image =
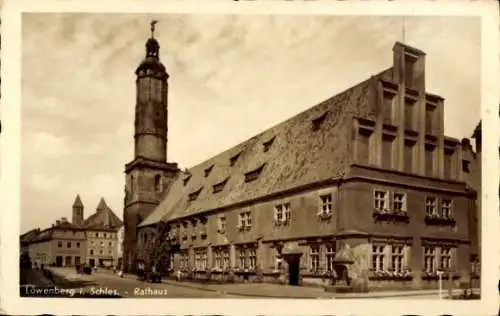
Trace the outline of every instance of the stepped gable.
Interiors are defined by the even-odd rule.
[[[349,164],[350,150],[344,138],[351,137],[352,121],[353,116],[373,117],[375,112],[375,92],[373,88],[381,77],[388,80],[392,79],[392,67],[361,83],[291,118],[204,162],[184,171],[172,185],[166,197],[155,210],[139,225],[143,227],[162,221],[168,221],[254,199],[260,197],[317,182],[341,177]],[[254,177],[253,181],[247,180]]]

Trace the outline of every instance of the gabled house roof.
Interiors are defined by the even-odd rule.
[[[124,224],[118,217],[107,205],[104,199],[105,198],[101,198],[97,207],[95,213],[90,216],[84,221],[83,228],[88,229],[113,229],[115,230],[120,228]]]
[[[350,149],[344,139],[351,136],[352,119],[356,116],[370,116],[375,112],[373,98],[375,79],[381,77],[388,78],[393,76],[391,67],[365,81],[251,138],[222,153],[186,170],[172,184],[165,198],[159,205],[139,226],[147,226],[162,221],[169,221],[228,206],[318,182],[337,179],[343,175],[348,163]],[[224,182],[224,188],[215,190],[214,186]]]

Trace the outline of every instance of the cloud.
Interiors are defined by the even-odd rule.
[[[68,152],[68,147],[64,138],[62,137],[58,137],[52,134],[45,132],[41,131],[32,134],[30,138],[27,142],[32,147],[32,151],[37,152],[38,158],[53,157],[59,157],[66,155]]]
[[[32,174],[30,177],[30,184],[31,188],[35,190],[47,192],[49,194],[53,194],[53,191],[57,190],[62,184],[61,180],[61,176],[59,175],[52,176],[45,174],[35,173],[37,174]]]

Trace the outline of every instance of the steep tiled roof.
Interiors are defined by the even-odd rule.
[[[163,220],[170,220],[227,206],[317,182],[341,177],[348,164],[349,148],[345,138],[351,138],[352,116],[369,115],[375,111],[371,86],[375,82],[374,77],[389,76],[393,70],[389,68],[367,80],[313,107],[210,159],[187,170],[175,180],[165,198],[155,210],[139,226],[147,226]],[[365,106],[368,101],[373,106]]]
[[[117,216],[107,205],[104,199],[102,197],[96,209],[96,212],[84,221],[83,228],[96,229],[102,228],[105,229],[113,228],[114,229],[121,227],[123,224],[121,220]]]

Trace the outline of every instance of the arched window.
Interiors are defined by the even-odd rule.
[[[160,192],[163,191],[162,185],[163,187],[162,178],[160,175],[156,175],[155,178],[155,190],[156,192]]]

